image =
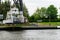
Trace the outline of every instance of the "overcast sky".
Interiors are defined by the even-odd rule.
[[[46,7],[46,9],[49,5],[53,4],[56,8],[57,6],[58,11],[58,15],[60,12],[59,8],[60,6],[60,0],[23,0],[23,2],[26,6],[28,9],[30,15],[31,15],[35,12],[37,8]]]
[[[57,6],[58,12],[59,15],[60,11],[59,9],[60,5],[60,0],[23,0],[23,4],[24,2],[27,7],[30,15],[31,15],[35,12],[36,8],[46,7],[46,9],[49,5],[53,4],[56,8]]]

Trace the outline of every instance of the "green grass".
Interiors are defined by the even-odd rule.
[[[23,24],[16,24],[16,27],[28,26],[30,26],[30,24],[29,23],[25,23]]]
[[[36,24],[40,25],[38,26],[43,26],[43,27],[47,26],[47,27],[51,26],[52,27],[60,26],[60,22],[41,22]],[[26,26],[24,27],[28,26],[32,26],[28,23],[23,23],[25,24],[13,24],[15,25],[11,24],[0,24],[0,28],[9,27],[21,27]],[[32,23],[34,23],[33,21]],[[49,24],[50,24],[51,25],[49,25]]]
[[[40,22],[42,23],[38,23],[38,25],[45,26],[60,26],[60,22]]]
[[[30,26],[30,24],[29,23],[25,23],[23,24],[0,24],[0,28],[11,27],[19,27],[26,26]]]

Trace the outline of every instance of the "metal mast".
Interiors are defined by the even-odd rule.
[[[20,9],[20,20],[23,24],[24,23],[24,19],[23,12],[23,4],[22,0],[13,0],[15,4],[19,4],[20,8],[19,11]],[[22,19],[21,20],[21,18],[22,18]]]
[[[19,2],[20,6],[20,11],[23,11],[23,4],[22,0],[13,0],[15,4],[18,4]]]
[[[20,7],[20,11],[23,11],[23,4],[22,0],[19,0]]]

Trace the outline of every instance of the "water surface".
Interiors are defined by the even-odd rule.
[[[29,30],[17,31],[0,31],[0,40],[60,40],[60,29],[58,30]]]

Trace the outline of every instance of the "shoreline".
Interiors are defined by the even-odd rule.
[[[54,27],[38,27],[34,28],[30,27],[32,28],[28,28],[16,27],[6,27],[4,28],[0,28],[0,30],[12,31],[16,31],[27,30],[44,30],[55,29],[60,29],[60,28]]]

